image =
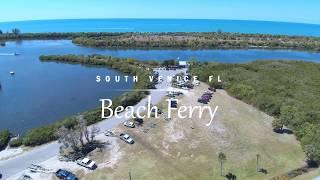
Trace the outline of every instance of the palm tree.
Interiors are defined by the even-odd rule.
[[[226,160],[226,155],[224,153],[220,152],[218,156],[218,157],[220,164],[220,168],[221,176],[223,176],[223,164]]]

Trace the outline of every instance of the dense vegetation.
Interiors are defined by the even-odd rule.
[[[4,33],[0,34],[0,41],[10,40],[41,39],[72,39],[74,43],[81,45],[88,46],[108,48],[173,48],[177,49],[182,48],[200,49],[243,48],[278,49],[298,49],[305,50],[320,51],[320,38],[316,37],[294,36],[279,35],[257,34],[224,33],[222,32],[192,33],[110,33],[106,32],[98,33],[21,33],[19,29],[14,29],[9,33]]]
[[[124,73],[131,75],[135,75],[139,77],[139,81],[134,85],[134,89],[149,89],[154,88],[154,83],[149,81],[148,76],[151,75],[152,71],[147,69],[159,64],[155,62],[138,61],[134,59],[128,58],[116,58],[108,56],[100,56],[96,55],[88,56],[81,56],[71,55],[57,56],[53,55],[51,56],[41,56],[40,60],[45,62],[50,61],[60,62],[65,63],[76,63],[86,65],[104,66],[119,70]],[[33,146],[43,144],[57,139],[56,132],[59,128],[63,126],[67,128],[74,127],[77,123],[76,118],[70,117],[56,123],[55,124],[33,129],[26,133],[26,134],[23,138],[23,144],[27,146]],[[132,91],[122,95],[113,100],[113,108],[121,105],[125,107],[127,106],[134,105],[147,95],[149,91]],[[86,119],[87,125],[90,125],[96,123],[102,120],[101,117],[101,107],[80,114]]]
[[[18,139],[14,139],[10,140],[9,145],[9,146],[13,148],[21,146],[23,144],[23,140],[20,138],[16,138]]]
[[[220,75],[223,83],[212,82],[211,85],[219,88],[223,88],[230,94],[246,102],[275,117],[273,126],[277,132],[283,132],[282,127],[287,127],[291,129],[301,143],[306,154],[307,159],[310,164],[320,162],[320,71],[320,64],[308,62],[296,61],[257,61],[244,64],[229,64],[207,63],[192,62],[190,71],[194,75],[198,75],[201,80],[208,81],[208,75]]]
[[[273,49],[298,49],[320,51],[320,38],[312,37],[291,36],[277,35],[253,34],[227,33],[214,32],[209,33],[128,33],[111,36],[79,37],[73,39],[74,43],[87,46],[110,48],[180,48],[203,49],[218,49],[224,48],[228,49],[233,48],[250,48]]]
[[[5,131],[0,131],[0,151],[6,148],[10,139],[10,132],[7,130],[3,130]]]

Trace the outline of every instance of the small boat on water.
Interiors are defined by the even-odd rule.
[[[22,54],[18,53],[14,52],[15,53],[0,53],[0,56],[17,56]]]
[[[10,74],[13,75],[16,73],[12,71],[11,70]]]

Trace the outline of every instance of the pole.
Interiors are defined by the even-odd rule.
[[[223,175],[223,171],[222,167],[223,165],[222,166],[223,162],[221,160],[220,165],[220,172],[222,177]]]
[[[259,161],[260,155],[258,154],[255,156],[257,157],[256,164],[256,171],[259,172]]]

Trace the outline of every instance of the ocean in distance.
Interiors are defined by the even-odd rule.
[[[4,32],[10,31],[13,28],[19,28],[22,32],[29,33],[58,32],[215,32],[219,30],[226,32],[253,33],[268,34],[296,35],[313,36],[320,36],[320,25],[314,24],[292,23],[282,22],[260,21],[238,20],[188,19],[67,19],[63,20],[41,20],[27,21],[5,22],[0,22],[0,29]]]

